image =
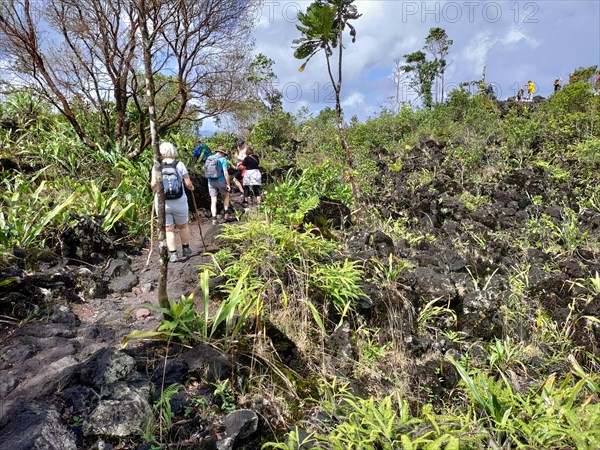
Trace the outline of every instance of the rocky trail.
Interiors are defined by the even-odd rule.
[[[13,450],[35,448],[62,449],[87,448],[99,435],[121,437],[135,434],[148,418],[151,409],[148,399],[152,377],[151,369],[142,367],[134,354],[144,353],[145,342],[135,340],[130,343],[126,353],[120,350],[125,337],[134,330],[155,330],[161,314],[142,304],[157,304],[158,244],[156,243],[147,265],[149,248],[145,247],[136,254],[119,254],[97,267],[89,264],[73,265],[64,258],[53,258],[37,273],[32,274],[13,269],[12,297],[15,303],[25,299],[53,305],[43,316],[17,323],[6,320],[0,323],[0,450]],[[213,237],[217,228],[204,218],[201,226],[207,248],[203,246],[197,221],[190,224],[192,256],[168,265],[168,292],[171,299],[197,292],[198,286],[197,265],[209,259],[205,252],[215,250]],[[96,443],[94,448],[113,448],[105,446]]]

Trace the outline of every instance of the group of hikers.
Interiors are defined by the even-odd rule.
[[[177,159],[178,152],[175,146],[170,142],[163,142],[160,146],[162,182],[165,195],[165,230],[170,263],[179,261],[175,235],[175,228],[179,231],[182,248],[182,254],[184,258],[190,256],[189,208],[184,186],[193,194],[194,187],[185,164]],[[219,145],[214,153],[202,141],[198,141],[193,151],[192,164],[204,166],[204,173],[207,180],[211,204],[212,225],[217,225],[222,218],[229,215],[230,198],[232,189],[229,173],[228,149]],[[262,179],[259,167],[260,161],[253,148],[240,139],[236,144],[237,150],[234,161],[235,170],[232,179],[239,192],[242,205],[260,204]],[[159,182],[153,169],[151,177],[151,189],[157,194],[159,187]],[[223,208],[222,215],[217,214],[217,203],[219,194],[223,199]],[[155,193],[155,207],[158,211],[158,197]]]
[[[529,80],[524,87],[520,87],[518,91],[516,96],[516,100],[520,102],[523,101],[532,101],[536,88],[534,81]],[[594,82],[592,82],[592,87],[596,93],[600,93],[600,71],[595,76]],[[554,94],[556,93],[561,89],[563,80],[562,77],[559,77],[554,80],[553,85]],[[485,93],[489,95],[494,95],[494,88],[492,84],[488,84],[485,88]],[[570,82],[574,82],[579,81],[577,75],[572,75],[570,78]],[[527,96],[525,96],[525,87],[527,90]]]
[[[535,84],[533,81],[529,80],[526,84],[527,92],[527,101],[531,101],[533,99],[533,95],[535,92]],[[517,93],[516,100],[519,101],[523,101],[525,100],[524,95],[524,88],[520,87]]]

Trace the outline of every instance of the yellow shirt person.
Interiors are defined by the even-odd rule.
[[[535,91],[535,87],[534,82],[530,81],[528,81],[527,85],[528,95],[528,99],[531,100],[533,95]]]

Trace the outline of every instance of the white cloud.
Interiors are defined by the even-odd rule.
[[[523,42],[534,48],[539,46],[540,42],[534,38],[527,35],[520,29],[516,27],[512,27],[501,40],[504,45],[517,44]]]
[[[479,33],[474,36],[467,46],[463,49],[461,55],[472,72],[477,72],[481,70],[487,59],[487,54],[494,44],[494,40],[486,33]]]
[[[364,106],[365,102],[365,96],[361,93],[356,91],[351,94],[341,101],[342,107],[347,108],[355,108]]]
[[[450,49],[446,81],[456,84],[478,78],[485,64],[489,79],[501,87],[504,97],[511,95],[515,84],[532,78],[539,85],[541,96],[551,93],[553,79],[560,76],[568,80],[568,73],[577,67],[600,64],[600,2],[580,0],[561,0],[541,2],[442,2],[357,0],[356,4],[361,17],[353,23],[357,31],[356,43],[351,43],[348,34],[345,38],[343,99],[347,118],[356,113],[363,120],[369,112],[374,113],[387,97],[394,95],[394,85],[388,78],[393,68],[393,60],[421,48],[431,27],[442,27],[454,42]],[[311,2],[296,0],[290,2],[276,0],[263,2],[255,35],[256,53],[261,52],[276,61],[274,68],[279,80],[278,87],[284,91],[284,107],[294,112],[303,104],[315,114],[325,106],[334,107],[329,101],[332,93],[323,54],[316,55],[301,74],[297,69],[302,62],[293,57],[292,40],[301,37],[295,26],[295,16],[300,9],[305,10]],[[457,4],[461,11],[452,10]]]

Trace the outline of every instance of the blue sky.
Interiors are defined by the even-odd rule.
[[[346,36],[342,98],[346,120],[355,114],[362,120],[377,113],[388,98],[396,93],[391,77],[395,59],[422,48],[430,27],[442,27],[454,42],[447,58],[449,65],[446,74],[447,85],[480,79],[483,67],[486,66],[486,81],[494,85],[500,99],[511,96],[530,79],[536,83],[536,93],[546,96],[551,93],[553,80],[560,76],[566,82],[571,71],[580,66],[600,65],[600,0],[544,1],[437,1],[357,0],[355,4],[362,16],[353,23],[357,30],[357,40],[353,45]],[[293,57],[292,40],[301,36],[295,27],[297,11],[306,11],[309,1],[264,0],[256,12],[255,53],[263,53],[275,61],[274,69],[278,77],[278,88],[284,93],[284,108],[294,113],[303,105],[315,113],[327,106],[334,106],[323,54],[314,56],[303,73],[297,70],[302,62]],[[414,97],[410,92],[405,92],[407,101]],[[208,130],[214,126],[206,122],[204,129]]]

